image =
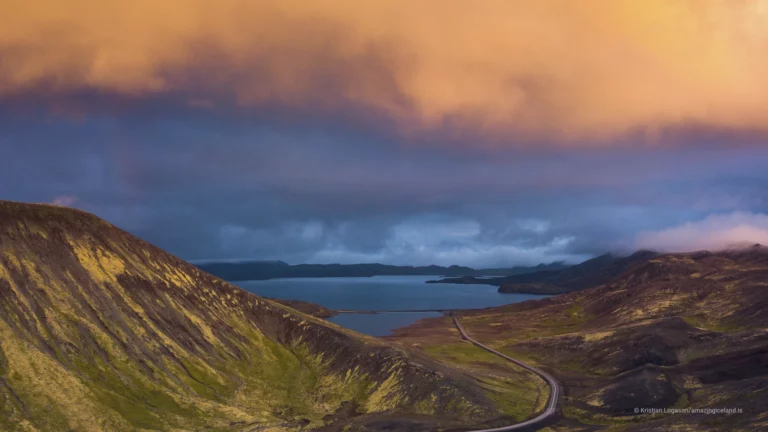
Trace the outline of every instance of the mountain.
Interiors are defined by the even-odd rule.
[[[510,275],[528,273],[547,269],[552,270],[564,268],[565,264],[558,262],[530,267],[519,266],[510,268],[476,269],[454,265],[447,267],[433,265],[429,266],[397,266],[374,263],[360,264],[310,264],[290,265],[281,261],[252,261],[248,262],[224,263],[204,263],[198,264],[199,268],[207,272],[229,281],[260,280],[280,278],[353,277],[390,276],[392,275],[463,276],[471,275],[478,276]]]
[[[606,283],[580,291],[539,300],[480,310],[460,312],[461,319],[470,335],[512,356],[521,358],[555,375],[565,388],[563,419],[551,427],[555,430],[690,431],[747,431],[768,430],[768,419],[763,414],[768,403],[768,304],[768,248],[757,245],[749,248],[716,252],[656,255],[636,262]],[[434,318],[398,331],[396,337],[401,343],[417,344],[428,353],[438,351],[441,335],[452,331],[450,323]],[[636,412],[634,408],[673,409],[740,409],[742,413],[720,414],[645,414]]]
[[[648,251],[639,251],[627,257],[620,257],[610,254],[605,254],[573,266],[558,270],[550,270],[492,278],[476,278],[472,277],[452,278],[430,281],[429,283],[485,284],[499,286],[499,293],[560,294],[566,292],[577,291],[604,283],[620,274],[635,263],[644,261],[656,255],[656,253]]]
[[[532,273],[544,271],[556,271],[568,268],[571,266],[561,261],[555,261],[557,262],[546,263],[542,263],[535,266],[516,266],[508,268],[491,268],[479,269],[475,271],[475,275],[480,276],[507,276]]]
[[[232,286],[90,214],[71,209],[0,201],[0,427],[2,431],[123,431],[156,430],[278,431],[319,430],[437,430],[450,428],[511,423],[490,390],[482,387],[465,372],[458,372],[395,344],[367,337]]]

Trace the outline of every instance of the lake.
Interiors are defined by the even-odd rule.
[[[241,281],[234,284],[260,296],[305,301],[319,304],[334,310],[402,310],[425,309],[461,309],[490,307],[546,297],[526,294],[501,294],[497,292],[497,287],[488,285],[426,284],[426,281],[438,278],[438,276],[377,276],[358,278],[310,278],[276,279],[260,281]],[[406,326],[420,319],[441,316],[438,312],[407,312],[401,313],[367,314],[341,314],[329,320],[342,326],[374,336],[382,336],[389,335],[393,329]]]

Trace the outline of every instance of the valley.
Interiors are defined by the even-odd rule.
[[[0,431],[124,431],[157,430],[279,431],[462,430],[504,425],[529,415],[536,403],[514,398],[521,386],[536,386],[535,378],[519,371],[517,380],[494,379],[494,386],[482,385],[470,370],[450,367],[397,343],[365,336],[240,289],[215,278],[92,215],[80,211],[53,206],[0,202]]]
[[[339,431],[450,431],[489,430],[518,424],[551,431],[682,431],[757,430],[768,426],[768,418],[761,411],[768,399],[768,248],[761,246],[718,252],[632,255],[618,274],[599,284],[570,293],[480,309],[442,309],[444,316],[420,320],[381,339],[363,335],[320,318],[334,318],[341,311],[300,300],[267,299],[237,288],[89,214],[57,207],[0,201],[0,431],[102,430]],[[739,409],[742,414],[666,414],[658,410]],[[537,417],[535,426],[524,422]]]

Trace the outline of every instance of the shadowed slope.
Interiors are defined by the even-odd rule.
[[[0,202],[0,430],[157,430],[212,428],[216,430],[301,430],[345,424],[352,416],[356,425],[364,425],[366,417],[389,418],[396,423],[416,418],[436,430],[440,424],[480,423],[500,417],[492,402],[467,378],[422,358],[417,362],[406,352],[235,288],[87,213],[58,207]]]

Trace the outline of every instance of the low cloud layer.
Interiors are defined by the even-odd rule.
[[[530,141],[576,145],[615,144],[620,137],[639,135],[652,140],[663,137],[666,131],[691,128],[720,129],[742,132],[768,132],[768,56],[768,1],[698,0],[467,1],[457,0],[330,0],[314,2],[303,0],[76,0],[41,4],[23,0],[5,0],[0,22],[0,100],[8,104],[40,99],[54,111],[87,116],[95,111],[88,106],[97,97],[110,99],[113,108],[143,100],[160,100],[171,108],[181,105],[203,111],[260,109],[275,106],[287,108],[291,116],[345,116],[370,110],[377,122],[391,121],[403,137],[436,130],[449,136],[485,136],[473,145]]]
[[[742,247],[757,244],[768,245],[768,214],[758,214],[746,212],[736,212],[731,214],[717,215],[712,215],[703,220],[692,222],[655,232],[646,232],[638,235],[636,247],[664,252],[687,252],[703,250],[719,250]]]
[[[538,234],[533,237],[517,229],[512,220],[511,233],[499,234],[494,225],[482,224],[475,219],[433,214],[426,214],[385,221],[379,224],[363,221],[351,221],[323,223],[317,220],[285,222],[271,229],[228,225],[221,228],[218,234],[218,250],[212,250],[220,260],[223,255],[234,261],[251,259],[255,256],[277,258],[294,263],[365,263],[378,262],[402,265],[429,265],[434,264],[447,266],[457,264],[479,267],[501,267],[515,265],[536,265],[543,262],[563,261],[570,263],[577,263],[589,258],[589,254],[579,254],[569,250],[574,237],[541,235],[541,228],[537,226]],[[200,263],[214,259],[199,259]]]
[[[350,249],[344,239],[331,237],[321,248],[310,256],[306,261],[321,263],[333,262],[346,263],[373,262],[384,262],[402,265],[427,265],[434,264],[446,266],[453,265],[457,263],[478,268],[485,267],[502,267],[512,265],[536,265],[543,262],[561,261],[576,263],[583,261],[589,255],[580,255],[567,250],[573,238],[559,237],[540,239],[541,243],[525,243],[526,235],[522,231],[515,237],[503,241],[483,234],[491,227],[483,226],[475,220],[427,216],[413,217],[397,223],[388,229],[380,247],[366,251]]]

